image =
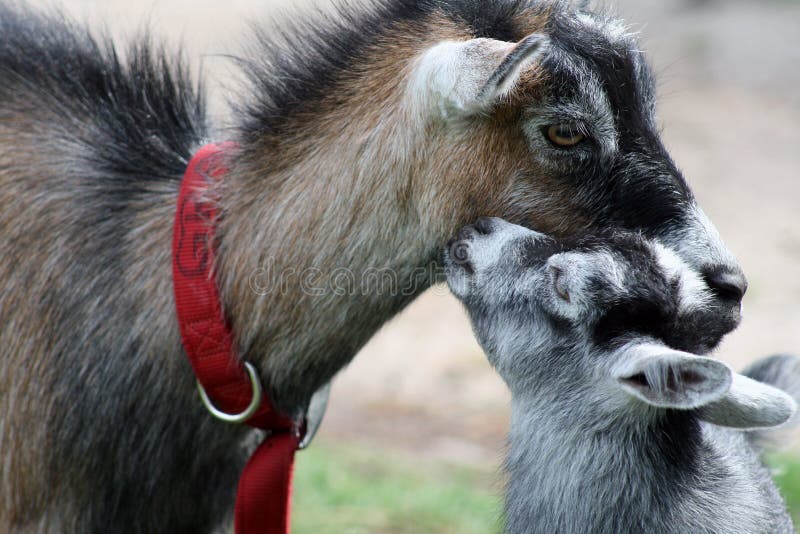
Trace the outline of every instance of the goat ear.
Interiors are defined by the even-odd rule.
[[[450,41],[442,42],[426,51],[419,61],[412,88],[415,94],[433,98],[445,114],[466,116],[485,112],[513,91],[525,69],[533,64],[547,45],[548,38],[540,34],[532,34],[518,43],[512,43],[491,39],[480,38],[462,42]]]
[[[567,252],[553,255],[547,260],[547,267],[549,279],[553,292],[562,306],[568,306],[579,307],[583,304],[585,287],[590,269],[581,264],[583,259],[579,256]]]
[[[634,346],[625,353],[622,361],[615,373],[616,382],[622,390],[647,404],[658,408],[687,410],[705,406],[723,398],[730,388],[732,380],[732,373],[728,366],[717,360],[672,350],[662,345],[652,344],[643,344]]]
[[[602,280],[603,283],[611,285],[617,282],[603,274],[613,269],[613,265],[607,263],[609,258],[601,257],[594,257],[590,259],[583,255],[570,252],[563,252],[551,256],[547,261],[547,270],[550,284],[558,306],[562,313],[576,318],[584,311],[592,308],[591,303],[593,296],[592,284]]]
[[[720,400],[705,406],[700,411],[700,418],[713,424],[727,427],[743,429],[768,428],[780,425],[788,421],[795,413],[797,409],[796,403],[790,395],[776,388],[749,378],[739,374],[733,374],[732,386],[725,396]]]
[[[521,75],[525,68],[531,65],[540,52],[547,38],[539,34],[534,34],[527,37],[512,47],[505,55],[500,63],[478,93],[478,104],[491,106],[512,91],[517,84]]]

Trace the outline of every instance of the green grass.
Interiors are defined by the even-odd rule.
[[[493,480],[493,474],[459,467],[427,462],[416,463],[410,457],[372,452],[361,449],[316,445],[298,454],[292,518],[294,534],[342,533],[347,534],[416,534],[420,533],[443,534],[482,534],[499,532],[500,493],[487,482]]]
[[[800,461],[797,457],[783,456],[774,456],[769,458],[768,463],[773,470],[774,474],[774,478],[782,493],[796,525],[800,527]]]
[[[293,534],[341,533],[346,534],[478,534],[500,533],[500,487],[491,483],[495,478],[495,473],[427,461],[415,462],[409,456],[391,452],[376,452],[357,447],[336,447],[317,443],[308,450],[298,454],[293,510]],[[798,525],[800,525],[800,459],[786,456],[772,456],[768,462],[775,472],[775,478]]]

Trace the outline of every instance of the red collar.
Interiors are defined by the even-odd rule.
[[[246,365],[238,356],[232,331],[223,311],[214,273],[214,233],[217,210],[211,187],[226,174],[230,153],[237,146],[232,143],[207,145],[199,150],[189,164],[180,189],[173,239],[173,277],[176,306],[183,346],[194,370],[203,399],[218,417],[226,419],[225,414],[240,414],[226,417],[229,422],[244,422],[251,426],[268,431],[267,437],[249,460],[240,478],[235,511],[235,533],[287,534],[289,530],[290,497],[294,458],[300,439],[300,424],[277,412],[265,396],[261,401],[260,383],[254,368]]]

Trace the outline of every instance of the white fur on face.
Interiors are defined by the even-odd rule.
[[[710,265],[726,265],[736,267],[738,263],[725,245],[718,231],[702,209],[695,205],[691,212],[690,220],[678,230],[662,238],[662,243],[677,253],[680,257],[685,259],[695,269],[700,270]]]
[[[508,244],[518,239],[535,239],[546,238],[545,235],[518,225],[511,224],[501,219],[492,219],[493,229],[491,234],[487,236],[479,235],[474,239],[470,240],[470,246],[472,250],[471,258],[476,272],[487,270],[499,262],[504,251],[508,251]]]
[[[671,279],[678,280],[680,285],[680,299],[679,308],[682,314],[707,308],[713,300],[713,296],[702,277],[693,269],[686,264],[676,253],[660,244],[653,242],[653,247],[656,253],[659,263]]]

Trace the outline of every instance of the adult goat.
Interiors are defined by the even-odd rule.
[[[281,37],[257,36],[251,54],[241,62],[252,83],[249,97],[242,97],[235,126],[225,134],[238,143],[219,191],[216,277],[241,356],[255,365],[273,402],[289,414],[303,409],[314,392],[334,376],[382,324],[432,283],[438,248],[457,228],[484,215],[496,215],[561,236],[609,226],[633,229],[661,239],[701,272],[716,294],[717,323],[726,331],[736,325],[746,280],[661,143],[654,116],[654,84],[641,51],[620,23],[556,2],[528,0],[387,0],[341,8],[335,17],[287,23]],[[109,41],[90,37],[82,26],[0,0],[0,318],[0,530],[204,532],[224,520],[231,507],[235,482],[245,460],[248,431],[211,421],[196,398],[194,378],[183,356],[171,288],[170,247],[178,187],[191,154],[211,136],[202,96],[179,61],[144,39],[119,56]],[[392,275],[388,290],[375,285],[376,272]]]

